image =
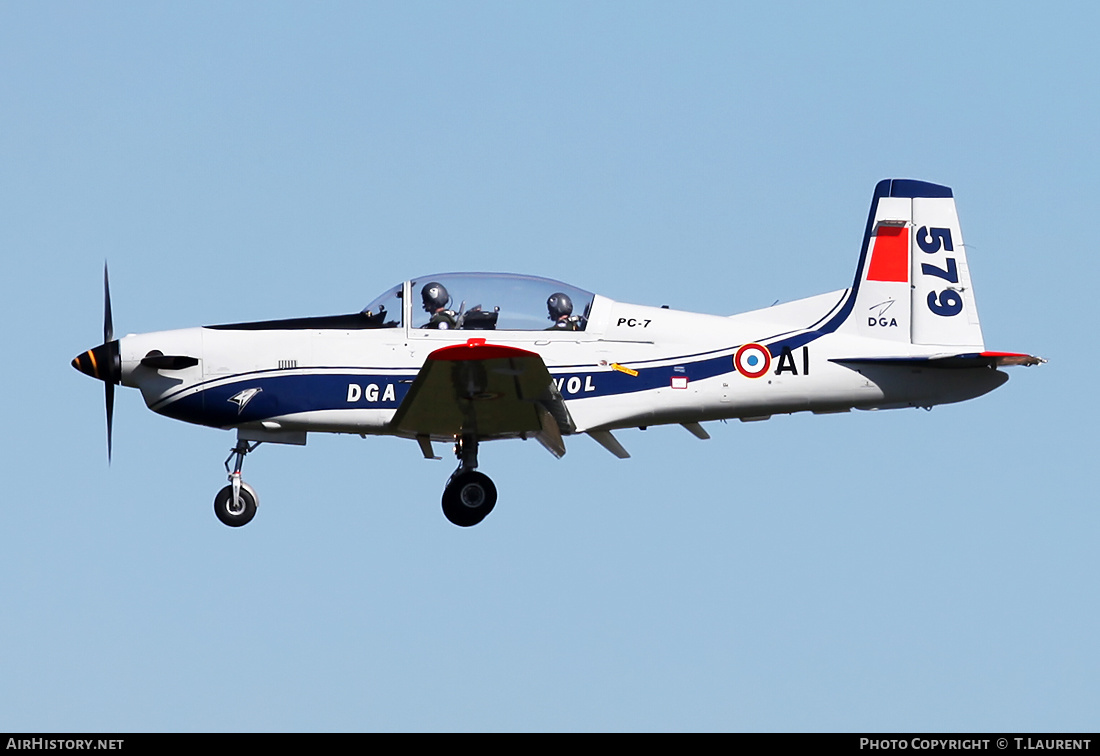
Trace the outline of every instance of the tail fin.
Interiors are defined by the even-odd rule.
[[[915,180],[887,179],[877,185],[871,206],[858,269],[853,287],[854,305],[842,329],[870,337],[918,345],[945,346],[964,351],[984,351],[984,345],[959,222],[951,188]]]

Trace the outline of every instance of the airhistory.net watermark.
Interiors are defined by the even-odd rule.
[[[8,738],[5,746],[6,750],[122,750],[124,739],[66,739],[44,738]]]

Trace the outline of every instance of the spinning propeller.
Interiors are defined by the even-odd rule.
[[[109,463],[111,458],[114,396],[114,389],[121,379],[121,365],[119,345],[118,341],[113,339],[113,325],[107,265],[105,261],[104,270],[104,315],[103,344],[80,354],[71,363],[78,371],[105,382],[105,397],[108,458]]]

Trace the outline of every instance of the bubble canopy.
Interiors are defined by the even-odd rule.
[[[446,273],[418,277],[408,282],[409,310],[412,328],[427,328],[432,318],[431,313],[441,306],[452,314],[457,328],[465,330],[506,330],[539,331],[551,329],[554,321],[550,314],[549,300],[557,295],[554,304],[558,314],[562,313],[562,294],[566,297],[578,330],[584,330],[594,296],[591,292],[554,280],[540,277],[498,273]],[[374,327],[393,328],[402,327],[403,299],[406,283],[392,288],[371,302],[363,311],[375,321]],[[429,284],[443,287],[444,294]],[[432,289],[431,295],[425,293],[425,289]]]

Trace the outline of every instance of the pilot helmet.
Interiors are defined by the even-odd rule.
[[[423,287],[421,292],[424,310],[430,313],[446,306],[450,299],[450,296],[447,290],[442,284],[433,281],[428,283]]]
[[[558,292],[551,295],[547,301],[547,306],[550,320],[556,321],[563,317],[570,316],[574,308],[570,299],[565,293]]]

